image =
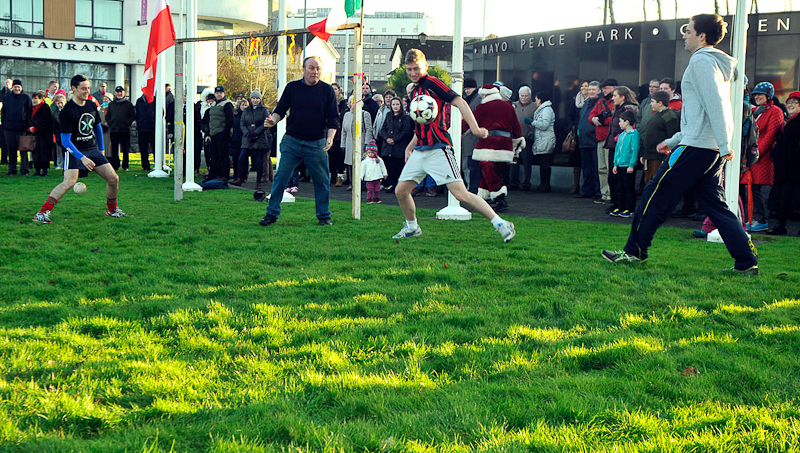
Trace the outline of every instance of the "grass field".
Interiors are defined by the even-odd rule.
[[[124,219],[104,218],[104,186],[95,174],[86,179],[86,195],[68,194],[52,213],[53,225],[30,222],[57,178],[0,177],[0,452],[182,452],[363,451],[448,452],[489,451],[576,452],[800,452],[800,310],[800,239],[793,237],[770,238],[759,247],[762,275],[755,279],[720,273],[733,264],[724,247],[689,238],[689,231],[665,228],[658,232],[649,262],[639,267],[610,265],[599,256],[600,248],[622,246],[628,231],[620,225],[517,218],[517,238],[505,245],[486,220],[439,222],[432,211],[419,212],[425,236],[398,242],[389,238],[402,226],[399,208],[365,204],[362,221],[350,220],[350,204],[332,203],[334,227],[317,227],[312,199],[286,206],[278,224],[265,229],[257,224],[266,205],[253,202],[249,192],[233,190],[186,194],[184,202],[172,202],[172,180],[151,180],[141,172],[122,173],[120,207],[132,216]]]

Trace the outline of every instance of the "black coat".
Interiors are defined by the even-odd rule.
[[[246,149],[261,149],[265,150],[271,148],[271,129],[264,126],[264,121],[270,113],[267,108],[260,104],[255,109],[252,105],[242,112],[240,128],[242,136],[241,143],[241,148]],[[250,140],[247,134],[253,134],[256,140]]]
[[[148,103],[144,95],[143,94],[137,101],[135,108],[136,114],[137,130],[140,132],[155,132],[156,102]]]
[[[405,158],[405,149],[413,137],[414,131],[414,126],[413,121],[407,114],[397,115],[392,114],[391,116],[386,118],[381,131],[384,142],[382,146],[381,153],[381,157]],[[385,141],[391,137],[395,143],[392,145]]]
[[[234,113],[233,121],[233,125],[231,138],[228,145],[229,153],[236,153],[237,156],[241,149],[243,133],[241,129],[241,125],[242,111],[237,108]]]
[[[363,109],[370,113],[371,118],[374,123],[377,113],[381,106],[373,99],[371,94],[370,97],[364,101],[363,105]]]
[[[131,125],[136,118],[136,113],[133,105],[129,100],[117,101],[116,99],[110,103],[106,112],[106,120],[111,131],[112,132],[129,132]]]
[[[589,121],[589,117],[590,113],[596,104],[599,98],[587,98],[580,112],[578,123],[578,143],[580,148],[592,148],[596,147],[597,143],[594,124]]]
[[[53,159],[54,142],[53,139],[54,130],[53,125],[53,115],[49,105],[43,104],[28,121],[28,125],[35,128],[36,144],[36,149],[33,160],[37,162],[47,162]]]
[[[770,157],[774,165],[774,175],[775,181],[792,181],[796,182],[800,181],[800,114],[788,120],[784,126],[782,134],[777,134],[777,144],[773,149]]]
[[[17,95],[10,91],[3,97],[3,106],[1,119],[4,129],[8,131],[15,131],[19,132],[27,129],[32,105],[31,97],[24,92]]]

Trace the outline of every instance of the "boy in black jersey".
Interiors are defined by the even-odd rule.
[[[59,114],[62,146],[68,150],[68,159],[65,159],[63,182],[54,188],[33,220],[40,223],[52,223],[49,214],[64,194],[74,186],[77,181],[80,170],[97,172],[106,182],[107,209],[106,216],[117,218],[128,216],[117,207],[118,176],[104,155],[104,144],[100,119],[96,104],[89,101],[90,89],[90,82],[85,76],[80,74],[73,77],[71,81],[73,96]]]
[[[405,61],[407,73],[414,85],[409,94],[410,100],[420,95],[430,95],[438,104],[439,114],[431,124],[415,124],[415,135],[406,149],[406,164],[401,174],[395,192],[406,220],[404,227],[393,238],[398,239],[422,235],[416,219],[416,207],[410,191],[429,174],[438,185],[446,184],[448,189],[459,202],[465,203],[490,220],[505,242],[509,242],[516,234],[513,223],[501,219],[485,200],[467,191],[461,177],[460,170],[452,146],[452,141],[446,129],[443,112],[443,108],[446,102],[458,108],[473,134],[480,138],[486,138],[490,133],[484,128],[479,127],[468,104],[440,80],[427,74],[428,65],[424,53],[417,49],[410,49],[406,55]]]

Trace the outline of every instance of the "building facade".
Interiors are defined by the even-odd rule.
[[[0,77],[22,80],[26,92],[46,89],[50,80],[56,80],[68,91],[70,78],[77,73],[85,74],[92,81],[93,91],[100,82],[106,82],[111,92],[116,85],[125,86],[133,99],[139,98],[149,31],[148,18],[155,0],[0,0]],[[248,0],[226,0],[224,8],[219,8],[218,2],[211,0],[198,0],[198,36],[211,36],[238,33],[267,28],[268,12],[252,8],[252,2]],[[216,43],[212,42],[198,45],[198,62],[199,85],[212,86],[216,84]],[[186,2],[173,2],[171,9],[178,37],[184,36],[186,28],[181,5]],[[168,83],[174,83],[174,48],[165,53],[165,69]]]

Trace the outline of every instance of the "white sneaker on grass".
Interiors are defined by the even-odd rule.
[[[49,217],[50,211],[45,211],[47,212],[38,212],[34,217],[32,220],[39,223],[45,224],[49,224],[53,223],[51,219]]]
[[[497,229],[498,233],[502,236],[503,240],[507,243],[514,238],[516,233],[514,224],[508,221],[504,221]]]
[[[106,216],[114,218],[118,218],[127,217],[127,214],[126,214],[118,208],[117,208],[112,212],[111,212],[107,210],[106,212]]]
[[[418,236],[421,236],[422,234],[421,228],[418,225],[415,229],[411,229],[406,224],[397,234],[392,237],[394,239],[399,239]]]

